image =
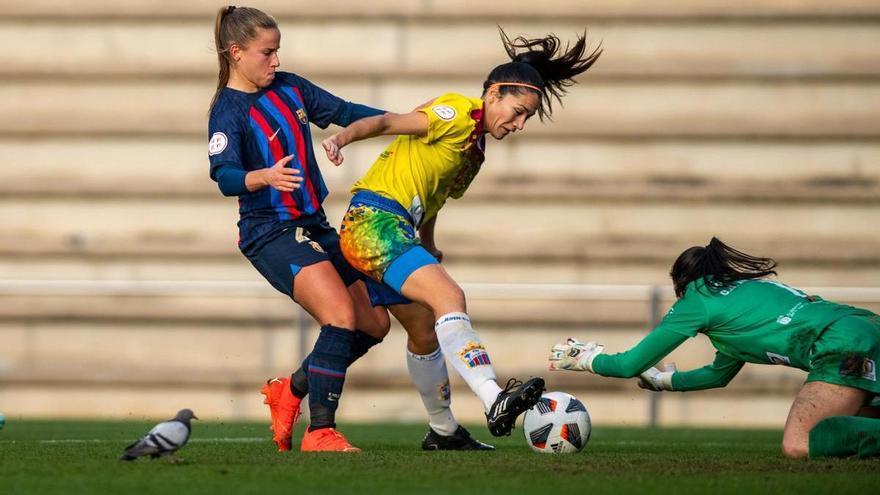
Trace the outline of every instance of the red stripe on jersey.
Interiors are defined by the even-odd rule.
[[[302,136],[300,127],[295,127],[296,131],[298,134],[297,144],[298,142],[298,151],[303,157],[303,170],[305,174],[309,175],[308,165],[306,157],[306,144]],[[319,207],[320,203],[313,189],[313,184],[309,181],[310,192],[316,211]],[[299,98],[300,102],[305,103],[305,100],[298,87],[294,86],[292,88],[296,93]]]
[[[306,190],[311,201],[315,212],[319,207],[319,203],[308,169],[307,151],[304,137],[299,122],[290,111],[290,109],[272,89],[265,94],[286,119],[291,129],[294,134],[297,148],[296,158],[297,158],[303,173]],[[298,88],[294,87],[302,102],[303,100]]]
[[[259,112],[255,106],[252,106],[249,113],[251,118],[256,122],[263,132],[268,140],[270,151],[273,157],[275,163],[284,157],[284,152],[281,146],[280,140],[276,135],[272,138],[276,131],[272,130],[264,116]],[[292,219],[300,218],[301,214],[291,193],[281,191],[279,195],[283,204],[288,211]]]

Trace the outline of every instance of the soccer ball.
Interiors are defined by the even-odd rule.
[[[544,394],[536,405],[525,413],[523,427],[527,443],[535,451],[541,453],[575,453],[581,451],[588,442],[591,432],[591,426],[590,417],[584,404],[572,395],[562,392],[555,391]]]

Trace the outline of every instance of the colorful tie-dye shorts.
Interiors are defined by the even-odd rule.
[[[345,215],[340,230],[340,245],[343,255],[354,268],[376,281],[383,282],[400,294],[401,287],[409,275],[422,266],[439,263],[436,259],[422,247],[416,236],[416,230],[407,211],[397,202],[369,191],[360,191],[355,194]]]

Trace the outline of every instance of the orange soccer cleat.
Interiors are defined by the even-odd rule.
[[[352,452],[350,453],[362,452],[359,448],[352,446],[344,436],[333,428],[322,428],[314,431],[308,431],[304,434],[301,445],[301,451],[306,452]]]
[[[293,395],[290,389],[290,377],[269,379],[260,391],[265,397],[264,403],[270,407],[271,423],[270,430],[274,432],[273,439],[278,447],[279,453],[291,450],[292,444],[291,437],[293,429],[301,414],[300,407],[302,399]]]

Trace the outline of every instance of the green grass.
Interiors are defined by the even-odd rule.
[[[528,449],[518,428],[512,437],[491,440],[484,427],[472,427],[473,434],[484,441],[493,440],[499,451],[475,453],[423,452],[417,449],[425,428],[417,425],[347,425],[344,429],[351,441],[365,450],[358,455],[276,453],[265,424],[195,422],[193,441],[180,452],[183,463],[141,460],[129,464],[115,460],[126,444],[147,431],[148,422],[78,422],[10,420],[0,434],[0,494],[84,493],[191,494],[266,494],[403,493],[536,494],[576,493],[582,495],[645,493],[671,494],[700,493],[749,495],[763,493],[817,494],[876,493],[880,486],[880,460],[792,461],[779,456],[780,431],[595,428],[589,445],[581,454],[556,456],[534,454]]]

